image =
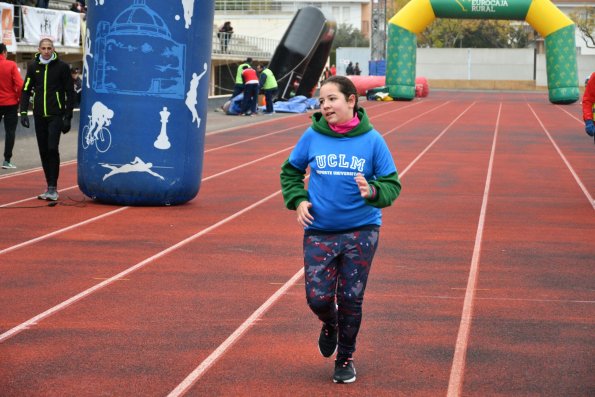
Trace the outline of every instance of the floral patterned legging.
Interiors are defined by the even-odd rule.
[[[338,356],[350,358],[355,351],[356,339],[361,323],[363,298],[372,261],[378,245],[379,233],[379,227],[368,227],[361,230],[346,233],[334,234],[306,232],[303,243],[304,255],[306,297],[308,305],[321,321],[332,326],[338,326],[339,333],[338,342]]]

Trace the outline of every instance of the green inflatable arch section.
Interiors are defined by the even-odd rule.
[[[415,96],[415,87],[417,35],[437,18],[474,19],[526,20],[545,39],[546,51],[546,67],[550,102],[558,104],[567,104],[576,102],[579,97],[577,62],[575,50],[575,24],[549,0],[412,0],[390,19],[388,26],[386,85],[390,96],[397,100],[412,100]]]

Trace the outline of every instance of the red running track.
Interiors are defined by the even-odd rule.
[[[76,164],[63,164],[61,174],[63,206],[9,210],[6,206],[35,206],[41,170],[0,178],[3,238],[0,242],[0,391],[1,396],[294,396],[398,396],[509,396],[513,395],[578,396],[595,395],[595,293],[593,271],[595,263],[594,146],[583,131],[579,105],[552,106],[543,94],[435,92],[430,98],[408,102],[364,103],[376,128],[384,134],[402,175],[403,193],[392,208],[385,209],[380,245],[370,278],[356,356],[357,382],[349,385],[332,384],[332,361],[319,356],[316,344],[319,325],[305,304],[301,265],[301,232],[293,213],[284,209],[279,190],[279,168],[309,121],[305,114],[211,134],[207,136],[202,188],[198,198],[183,206],[156,208],[107,206],[85,200],[76,187]]]

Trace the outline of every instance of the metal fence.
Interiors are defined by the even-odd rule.
[[[218,28],[214,26],[212,36],[212,55],[218,59],[231,58],[252,57],[256,59],[270,59],[280,40],[235,34],[230,34],[218,35]],[[13,24],[15,37],[17,44],[17,52],[19,43],[23,46],[24,30],[22,20],[22,10],[20,5],[15,5],[15,12]],[[80,50],[82,54],[82,47],[79,46]],[[30,49],[31,45],[25,45]]]
[[[241,14],[255,15],[278,14],[294,14],[301,8],[305,6],[314,6],[321,9],[322,2],[312,2],[308,1],[298,2],[291,0],[284,1],[280,0],[273,1],[271,0],[215,0],[215,13],[218,14],[228,15]]]
[[[225,33],[221,34],[214,28],[212,40],[212,55],[218,58],[223,58],[227,56],[234,57],[252,57],[256,59],[267,59],[271,58],[280,40],[241,35]]]

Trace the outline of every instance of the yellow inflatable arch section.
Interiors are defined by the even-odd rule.
[[[545,39],[546,49],[546,64],[549,98],[552,103],[565,104],[576,102],[579,96],[577,64],[575,48],[575,24],[549,0],[412,0],[390,19],[388,26],[387,62],[386,71],[386,83],[389,95],[394,99],[409,100],[415,98],[415,77],[417,40],[416,35],[421,32],[437,18],[474,19],[526,20]]]

